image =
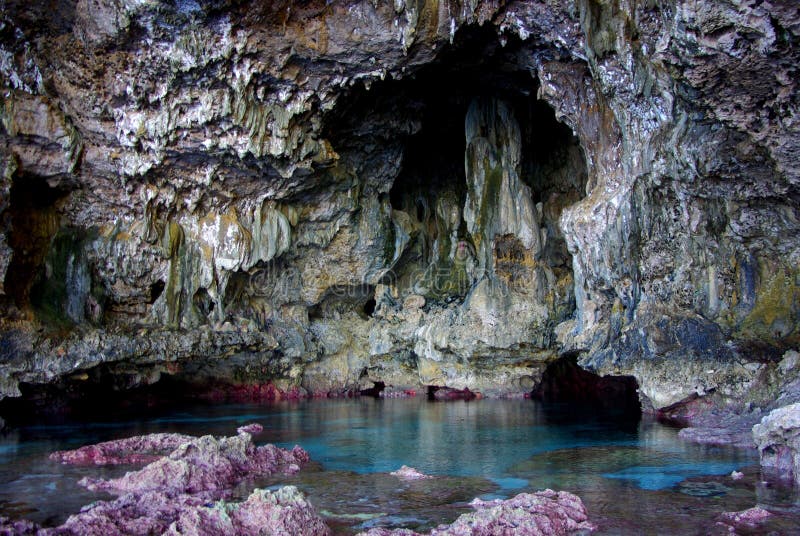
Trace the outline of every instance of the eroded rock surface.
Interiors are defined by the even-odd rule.
[[[390,475],[395,476],[402,480],[421,480],[433,478],[432,476],[424,474],[412,467],[404,465],[396,471],[390,472]]]
[[[82,447],[76,450],[53,452],[51,459],[67,464],[90,465],[147,464],[142,468],[111,480],[84,478],[79,482],[92,490],[100,490],[120,495],[116,500],[93,502],[58,527],[42,529],[26,522],[0,520],[0,530],[22,533],[99,535],[118,534],[145,535],[153,534],[190,535],[244,534],[325,535],[331,533],[303,494],[290,485],[273,492],[257,489],[242,503],[229,502],[231,491],[240,481],[281,473],[293,474],[309,461],[308,454],[299,446],[290,451],[270,445],[254,446],[251,434],[262,432],[261,425],[253,423],[238,428],[238,436],[217,438],[210,436],[196,437],[179,434],[154,434],[139,436]]]
[[[136,438],[111,447],[102,443],[99,450],[116,451],[118,447],[130,453],[120,459],[114,456],[107,458],[108,463],[115,464],[125,461],[139,461],[147,455],[164,447],[165,443],[177,444],[168,455],[161,457],[137,471],[128,472],[122,477],[109,480],[85,478],[79,483],[92,490],[101,490],[116,493],[140,493],[148,491],[158,491],[164,493],[193,493],[229,489],[239,481],[280,472],[291,474],[296,473],[309,459],[308,455],[299,445],[290,451],[272,445],[254,446],[250,433],[242,432],[234,437],[222,437],[204,436],[183,441],[181,436],[170,437],[165,441],[162,433]],[[81,448],[77,451],[55,453],[52,457],[65,463],[85,463]]]
[[[185,443],[189,443],[196,439],[192,436],[170,433],[158,433],[144,436],[139,436],[84,446],[74,450],[53,452],[49,457],[51,460],[70,465],[102,465],[141,464],[150,463],[170,453]]]
[[[509,530],[518,535],[528,536],[564,535],[580,531],[591,532],[596,527],[588,521],[587,511],[579,497],[569,493],[547,490],[536,493],[524,493],[506,500],[484,501],[476,499],[470,504],[477,510],[473,513],[463,514],[452,525],[442,526],[430,532],[431,536],[445,536],[468,535],[476,536],[502,534]],[[376,528],[360,534],[359,536],[421,536],[416,532],[405,529],[388,529]]]
[[[738,512],[725,512],[720,515],[717,526],[727,529],[731,534],[735,534],[741,531],[751,530],[755,529],[772,515],[770,512],[759,507],[755,507]]]
[[[732,399],[723,394],[716,393],[704,396],[693,395],[682,401],[657,411],[658,417],[686,427],[679,432],[680,437],[697,443],[715,445],[728,445],[751,448],[758,446],[755,437],[755,426],[773,412],[781,413],[796,405],[800,399],[800,367],[798,367],[798,353],[794,351],[787,351],[779,363],[760,364],[752,369],[758,373],[742,397]]]
[[[794,479],[796,483],[800,484],[800,403],[796,403],[772,411],[753,427],[753,438],[758,447],[762,466],[773,469],[777,475],[787,478]]]
[[[213,500],[210,496],[181,494],[167,495],[157,492],[124,495],[112,501],[98,501],[87,506],[79,513],[69,517],[65,523],[55,528],[43,528],[26,521],[12,521],[0,517],[0,529],[4,534],[49,536],[61,535],[100,536],[112,534],[143,536],[154,534],[193,536],[257,536],[263,534],[287,536],[328,536],[331,532],[302,493],[292,486],[286,486],[274,491],[255,489],[244,502]]]

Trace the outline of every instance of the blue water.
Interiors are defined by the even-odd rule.
[[[636,533],[654,514],[693,526],[706,508],[709,521],[720,511],[748,508],[764,498],[756,494],[755,451],[743,449],[710,448],[687,443],[677,437],[677,430],[652,422],[640,422],[559,405],[545,405],[527,400],[434,403],[419,399],[403,400],[354,399],[316,401],[270,405],[202,405],[135,416],[87,421],[69,419],[17,428],[0,437],[0,513],[54,525],[98,496],[75,485],[81,476],[115,476],[126,468],[73,468],[47,461],[50,451],[137,434],[168,431],[196,434],[233,434],[242,423],[259,422],[266,430],[255,439],[288,447],[298,444],[308,451],[316,464],[288,481],[304,489],[338,532],[346,533],[372,526],[405,526],[425,529],[458,516],[472,497],[507,497],[517,493],[549,487],[579,493],[606,533]],[[441,478],[407,485],[386,474],[405,464]],[[739,469],[748,471],[748,478],[735,482],[727,475]],[[777,498],[783,507],[797,503],[795,494]],[[283,478],[251,485],[274,486],[288,479]],[[704,486],[709,487],[714,498],[700,496]]]

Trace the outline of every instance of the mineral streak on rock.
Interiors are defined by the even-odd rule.
[[[357,393],[381,382],[400,394],[437,385],[495,396],[522,396],[535,388],[548,364],[561,355],[576,356],[578,364],[601,375],[635,376],[643,405],[663,409],[693,396],[714,397],[717,405],[760,398],[781,354],[800,345],[800,123],[797,66],[800,62],[798,6],[789,0],[671,3],[573,0],[441,2],[281,1],[246,7],[235,2],[66,2],[6,0],[0,21],[0,398],[21,396],[20,386],[58,385],[73,392],[87,383],[113,383],[115,390],[153,384],[166,374],[202,390],[212,385],[254,386],[263,400],[277,393]],[[798,384],[775,393],[800,392]]]

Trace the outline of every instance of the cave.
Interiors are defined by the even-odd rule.
[[[7,211],[10,222],[8,242],[13,252],[5,280],[5,287],[9,296],[20,310],[29,310],[32,306],[40,313],[43,309],[52,314],[45,314],[50,318],[61,318],[68,322],[63,311],[59,310],[65,298],[63,266],[58,266],[63,272],[56,275],[55,285],[62,285],[60,296],[54,299],[41,299],[43,281],[49,279],[53,275],[45,273],[45,262],[51,249],[51,244],[59,229],[58,203],[69,193],[59,187],[52,187],[45,179],[20,173],[14,180],[9,194]],[[75,240],[67,240],[64,245],[68,248]],[[39,286],[38,293],[33,287]]]
[[[576,355],[565,355],[550,363],[543,374],[541,380],[531,393],[531,398],[550,404],[568,404],[580,410],[588,409],[618,416],[627,420],[638,420],[642,411],[637,382],[633,376],[600,376],[578,366]]]
[[[206,288],[201,287],[194,293],[192,300],[193,305],[204,320],[208,319],[214,310],[215,305],[211,296]]]
[[[415,288],[421,278],[431,279],[426,297],[435,301],[463,300],[475,281],[453,269],[453,254],[475,255],[475,244],[480,239],[472,235],[464,217],[468,191],[465,161],[467,150],[465,123],[471,105],[479,101],[498,101],[508,106],[515,121],[519,124],[521,157],[519,164],[520,185],[530,190],[513,193],[528,196],[537,213],[538,223],[546,235],[542,251],[536,252],[536,262],[543,261],[559,279],[572,272],[572,261],[558,222],[562,210],[584,198],[587,181],[585,156],[579,140],[568,126],[558,120],[552,107],[537,98],[539,82],[525,63],[522,43],[516,39],[499,40],[495,32],[484,27],[466,27],[457,32],[452,43],[429,64],[398,80],[388,79],[354,87],[339,106],[326,118],[326,136],[337,140],[344,155],[350,153],[370,163],[381,155],[396,151],[403,156],[387,193],[381,183],[375,185],[394,211],[408,215],[414,228],[410,243],[383,280],[401,288]],[[505,277],[504,251],[489,252],[501,277]],[[442,212],[456,208],[461,214],[457,225],[452,226]],[[510,262],[512,273],[516,265],[533,260],[518,258]],[[503,249],[502,239],[498,238],[496,248]]]
[[[371,317],[374,314],[376,306],[376,300],[373,298],[369,298],[364,304],[363,309],[363,313],[367,316]]]
[[[163,292],[165,288],[165,282],[162,280],[158,280],[150,285],[149,289],[148,304],[152,305],[156,302]]]

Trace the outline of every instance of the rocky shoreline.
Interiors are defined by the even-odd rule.
[[[152,534],[179,535],[246,535],[328,536],[331,530],[301,492],[295,486],[283,486],[274,491],[256,489],[242,502],[230,501],[231,491],[242,480],[278,473],[293,474],[309,461],[308,454],[298,446],[289,451],[269,445],[255,447],[251,436],[262,431],[261,425],[251,424],[238,428],[238,436],[217,438],[210,436],[198,437],[176,434],[153,434],[89,445],[70,451],[59,451],[51,454],[50,459],[65,464],[89,466],[119,465],[144,466],[120,478],[108,480],[84,478],[79,484],[93,491],[105,491],[119,496],[115,500],[96,500],[56,528],[42,528],[29,521],[0,518],[0,535],[98,535],[121,534],[143,536]],[[591,532],[594,528],[580,499],[569,493],[548,490],[531,494],[521,494],[507,500],[473,501],[474,514],[464,514],[450,526],[437,528],[430,534],[472,534],[476,536],[494,534],[502,527],[514,526],[517,534],[528,536],[570,534],[578,531]],[[419,534],[405,529],[371,529],[360,536],[407,536]],[[404,465],[395,475],[401,479],[416,480],[433,478]]]

